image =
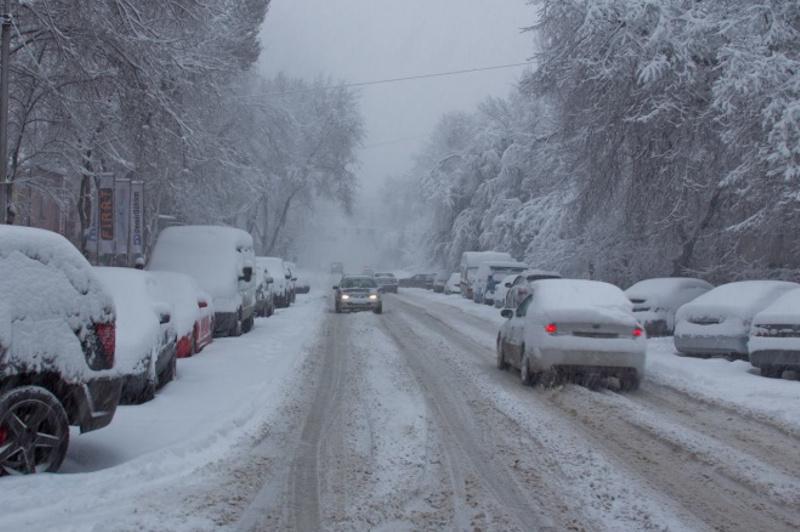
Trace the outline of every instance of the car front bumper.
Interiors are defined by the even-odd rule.
[[[758,350],[750,353],[749,358],[752,365],[759,368],[772,366],[785,368],[789,369],[800,370],[800,350],[769,349],[771,350]]]
[[[346,300],[339,299],[339,309],[343,311],[372,310],[381,307],[382,303],[381,299],[374,300],[359,298],[353,298]]]
[[[674,343],[677,350],[681,353],[689,355],[734,355],[742,357],[747,357],[748,353],[748,336],[727,336],[717,335],[709,336],[687,335],[676,334],[674,338]]]

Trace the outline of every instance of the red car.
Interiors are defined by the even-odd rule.
[[[213,340],[214,322],[214,312],[210,296],[203,291],[192,277],[184,274],[169,272],[153,271],[152,274],[156,277],[159,287],[159,291],[163,298],[168,301],[173,308],[173,319],[177,333],[177,358],[185,358],[199,352]]]

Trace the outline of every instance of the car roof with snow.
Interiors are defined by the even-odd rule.
[[[714,288],[710,283],[701,279],[685,277],[666,277],[662,278],[654,278],[642,280],[629,287],[625,292],[630,296],[641,295],[645,296],[652,295],[665,294],[683,288],[692,287],[703,288],[710,290]]]
[[[781,296],[756,315],[754,319],[754,323],[761,324],[796,324],[800,323],[800,288],[786,292]]]
[[[784,293],[800,287],[797,283],[771,280],[761,280],[757,281],[740,281],[726,284],[719,286],[681,307],[678,312],[678,318],[681,319],[686,316],[714,314],[731,315],[742,317],[746,317],[763,309]]]

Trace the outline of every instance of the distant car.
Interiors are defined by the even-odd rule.
[[[105,267],[96,267],[95,271],[108,292],[112,295],[117,312],[116,369],[124,378],[124,382],[120,402],[124,404],[139,404],[153,399],[157,390],[173,380],[176,374],[177,334],[172,321],[172,309],[160,293],[157,281],[150,272],[127,268]]]
[[[525,263],[513,261],[486,261],[480,263],[472,279],[473,301],[477,303],[484,303],[488,305],[494,305],[496,288],[505,277],[512,274],[520,274],[529,268]]]
[[[45,230],[3,225],[0,229],[0,475],[54,472],[60,468],[69,445],[69,425],[78,426],[82,433],[102,428],[112,421],[119,401],[122,380],[114,374],[116,316],[113,300],[80,252],[62,236]]]
[[[276,305],[275,302],[274,283],[274,279],[266,266],[261,262],[256,259],[254,271],[255,275],[256,289],[255,315],[258,317],[270,317],[274,314]]]
[[[505,277],[497,285],[494,290],[494,306],[499,309],[505,308],[507,294],[515,281],[519,274],[513,274]]]
[[[296,284],[296,288],[295,289],[297,294],[308,294],[311,288],[309,282],[304,278],[299,278]]]
[[[434,282],[434,274],[424,273],[416,274],[409,278],[400,279],[399,286],[402,287],[415,288],[432,289]]]
[[[255,260],[252,236],[245,231],[231,227],[215,226],[173,226],[165,229],[158,235],[147,269],[154,271],[170,271],[189,275],[195,279],[204,291],[211,295],[215,311],[215,335],[238,336],[249,331],[254,324],[256,287],[254,274]]]
[[[275,306],[278,308],[285,308],[289,307],[292,301],[291,273],[288,269],[286,264],[281,257],[256,257],[256,262],[259,266],[267,269],[273,279],[273,287]]]
[[[357,276],[353,276],[345,275],[337,285],[333,287],[334,293],[334,298],[335,312],[339,313],[348,311],[371,310],[377,314],[381,314],[383,310],[382,299],[376,282],[374,277],[361,275]]]
[[[677,351],[684,355],[707,357],[717,355],[746,359],[748,355],[748,346],[753,318],[787,292],[799,288],[798,284],[790,282],[766,280],[768,281],[742,281],[722,285],[700,296],[691,302],[684,305],[677,311],[675,320],[674,343]]]
[[[385,293],[398,293],[398,281],[393,273],[386,272],[384,273],[376,273],[374,276],[379,288]]]
[[[435,293],[443,293],[446,283],[450,276],[450,272],[440,272],[435,274],[432,289]]]
[[[330,273],[333,274],[341,274],[344,272],[344,268],[343,263],[339,262],[332,262],[330,266]]]
[[[679,308],[714,288],[711,284],[701,279],[674,277],[672,278],[659,278],[649,279],[637,282],[625,291],[628,298],[632,301],[634,313],[644,327],[649,337],[666,336],[673,334],[675,322],[675,314]]]
[[[504,283],[506,290],[505,299],[503,303],[503,308],[516,309],[529,294],[531,283],[541,280],[554,279],[561,279],[560,273],[545,270],[531,269],[523,272],[514,277],[510,284]]]
[[[487,261],[512,261],[514,260],[510,254],[506,252],[486,251],[467,251],[462,254],[460,265],[462,296],[468,299],[473,299],[473,284],[474,276],[480,264]]]
[[[461,294],[461,274],[458,272],[454,272],[450,274],[450,275],[445,285],[444,292],[446,295],[453,294]]]
[[[642,378],[645,366],[646,336],[633,314],[631,303],[620,289],[610,284],[597,281],[562,279],[537,281],[531,284],[528,296],[516,310],[502,309],[502,315],[508,320],[502,325],[497,338],[497,365],[501,370],[511,366],[519,369],[522,383],[527,385],[540,381],[548,386],[566,380],[580,383],[592,387],[612,377],[618,379],[620,388],[624,390],[637,389]]]
[[[296,292],[297,273],[297,269],[296,265],[292,262],[285,262],[286,271],[290,275],[287,278],[289,290],[290,303],[295,303],[297,291]]]
[[[760,369],[761,375],[779,379],[786,370],[800,372],[800,290],[791,290],[780,297],[765,309],[760,312],[754,317],[750,332],[749,347],[749,359],[752,365]]]
[[[195,280],[187,275],[173,272],[151,272],[157,284],[157,295],[172,307],[172,322],[175,328],[177,336],[176,357],[181,358],[186,358],[198,353],[213,340],[214,324],[214,314],[210,296],[201,289]]]

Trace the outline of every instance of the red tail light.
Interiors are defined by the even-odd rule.
[[[545,332],[552,335],[556,334],[558,332],[558,328],[556,324],[552,323],[551,323],[545,326]]]
[[[111,322],[95,324],[95,331],[99,344],[102,348],[106,360],[109,368],[113,367],[115,351],[115,322]]]
[[[643,334],[643,329],[638,327],[633,330],[632,334],[634,338],[638,338],[642,336]]]
[[[198,303],[199,308],[206,308],[208,307],[208,303],[204,300],[199,300]]]

